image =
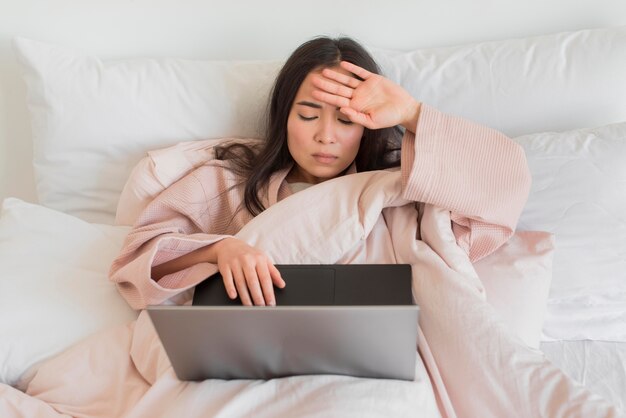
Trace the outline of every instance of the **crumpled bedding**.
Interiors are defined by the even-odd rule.
[[[332,376],[297,377],[267,381],[224,381],[210,380],[200,383],[179,382],[176,377],[144,311],[134,323],[100,333],[41,365],[29,381],[23,382],[24,393],[7,386],[0,387],[2,417],[34,416],[152,416],[343,416],[515,417],[617,417],[621,413],[615,407],[565,375],[538,350],[530,348],[510,330],[486,299],[484,289],[465,251],[457,245],[451,229],[450,212],[431,205],[408,202],[401,197],[401,179],[399,171],[365,172],[323,183],[281,201],[257,217],[240,231],[238,237],[266,251],[276,263],[313,262],[343,263],[375,256],[378,263],[382,254],[392,263],[410,263],[413,268],[413,294],[420,308],[419,353],[415,383]],[[336,187],[362,187],[357,201],[343,201],[345,217],[338,217],[334,205],[318,205],[315,212],[317,219],[338,221],[327,228],[299,228],[282,228],[282,232],[268,233],[279,221],[284,224]],[[391,248],[374,250],[362,244],[365,239],[380,229],[381,222],[388,228]],[[289,248],[302,248],[302,244],[310,244],[307,255],[290,253]],[[291,237],[301,242],[294,244],[285,238]]]
[[[541,351],[545,353],[546,357],[573,379],[614,403],[623,411],[626,406],[626,343],[621,342],[586,340],[575,340],[569,341],[563,340],[561,341],[545,341],[540,344]]]

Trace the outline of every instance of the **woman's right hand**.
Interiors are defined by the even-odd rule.
[[[332,106],[336,106],[353,122],[364,126],[370,129],[378,129],[401,125],[415,134],[421,103],[416,100],[401,86],[381,75],[373,73],[361,67],[346,61],[340,61],[340,67],[356,76],[347,75],[330,68],[323,69],[320,75],[315,75],[312,79],[312,83],[317,89],[311,93],[313,97]],[[362,81],[355,77],[360,77]]]
[[[217,257],[217,266],[223,278],[224,284],[229,297],[234,300],[238,294],[244,306],[250,305],[271,306],[276,306],[273,285],[284,288],[286,284],[268,256],[261,251],[236,238],[226,238],[214,244]]]

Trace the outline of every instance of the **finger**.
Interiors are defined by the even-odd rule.
[[[228,295],[231,299],[235,299],[237,297],[237,293],[233,278],[232,271],[231,273],[230,268],[227,268],[223,270],[225,271],[220,271],[221,274],[223,279],[224,285]]]
[[[255,305],[265,306],[265,300],[264,300],[255,266],[253,265],[244,265],[245,280],[247,284],[250,293]]]
[[[375,74],[363,68],[349,62],[345,61],[341,61],[340,64],[341,67],[360,77],[365,80]]]
[[[348,107],[341,107],[339,111],[348,116],[352,122],[362,125],[369,129],[376,129],[370,117],[364,113],[358,112],[352,108]]]
[[[325,80],[320,77],[313,77],[312,80],[313,85],[321,90],[337,95],[339,95],[347,98],[351,98],[353,93],[353,89],[349,87],[329,81]]]
[[[280,272],[274,265],[270,263],[268,267],[269,267],[269,271],[272,278],[273,283],[277,286],[283,289],[286,285],[286,283],[282,277]]]
[[[238,269],[233,270],[233,274],[236,287],[243,305],[251,306],[252,302],[250,297],[246,283],[245,277],[243,272],[240,268],[236,268]]]
[[[331,79],[349,87],[354,89],[358,87],[361,81],[355,78],[350,76],[333,70],[328,68],[327,68],[322,71],[322,75],[327,78]]]
[[[267,305],[274,306],[276,305],[274,294],[272,279],[267,264],[262,263],[257,266],[257,272],[259,280],[265,301]]]
[[[350,104],[350,99],[343,97],[335,95],[319,90],[313,90],[312,93],[313,97],[328,104],[333,105],[339,107],[348,107]]]

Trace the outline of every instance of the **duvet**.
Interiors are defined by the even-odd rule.
[[[484,288],[465,249],[458,244],[452,229],[451,212],[430,204],[408,201],[402,195],[402,174],[398,171],[378,171],[351,175],[325,182],[280,201],[245,225],[236,236],[264,250],[278,263],[330,263],[371,262],[410,263],[413,268],[413,294],[421,310],[419,329],[419,353],[414,382],[352,378],[343,376],[302,376],[266,381],[207,381],[198,383],[178,382],[145,312],[130,324],[101,332],[42,364],[22,385],[23,392],[8,386],[0,386],[3,417],[56,417],[69,416],[102,417],[218,416],[228,417],[299,416],[542,417],[616,417],[619,413],[614,407],[567,377],[537,350],[530,348],[507,326],[486,299]],[[311,221],[325,219],[328,228],[319,228],[312,222],[301,223],[302,218]],[[335,204],[318,206],[316,202],[333,195]],[[190,291],[180,297],[189,299]]]

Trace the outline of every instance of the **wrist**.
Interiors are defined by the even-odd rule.
[[[218,254],[221,248],[229,241],[235,239],[231,237],[227,237],[207,246],[201,248],[202,256],[203,260],[210,263],[217,264],[218,258]]]
[[[401,124],[405,129],[413,133],[415,133],[418,121],[421,108],[421,102],[415,101],[417,100],[412,100],[408,107],[404,120]]]

